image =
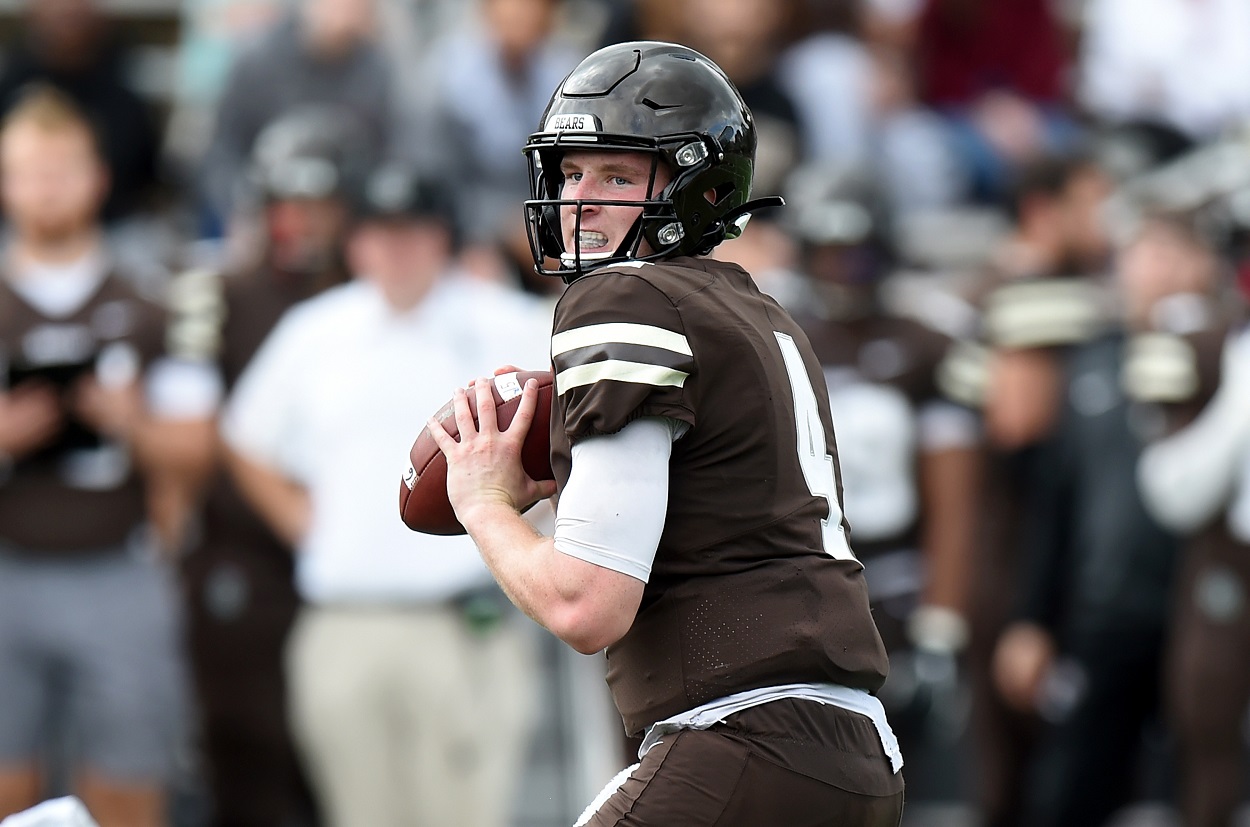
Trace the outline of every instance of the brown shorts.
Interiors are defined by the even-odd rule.
[[[810,701],[786,699],[767,703],[729,717],[726,722],[704,731],[686,730],[664,738],[596,811],[579,822],[589,827],[682,825],[692,827],[897,827],[902,817],[903,774],[893,772],[871,720],[856,713]]]

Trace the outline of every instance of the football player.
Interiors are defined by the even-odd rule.
[[[1250,330],[1245,327],[1245,301],[1223,288],[1212,302],[1191,294],[1169,305],[1174,310],[1198,310],[1201,326],[1160,325],[1137,340],[1136,353],[1153,358],[1134,374],[1155,384],[1170,373],[1185,384],[1168,401],[1168,433],[1142,451],[1137,478],[1148,511],[1159,523],[1183,537],[1164,663],[1164,708],[1177,748],[1177,803],[1182,823],[1190,827],[1229,827],[1245,798],[1247,758],[1243,722],[1250,696],[1250,672],[1236,653],[1245,651],[1250,638],[1250,421]],[[1190,268],[1212,255],[1208,240],[1182,232],[1169,239],[1172,250],[1155,245],[1154,259],[1166,273]]]
[[[874,615],[890,657],[892,672],[880,695],[909,758],[909,800],[942,795],[959,783],[948,754],[964,728],[963,693],[956,665],[968,638],[966,600],[977,519],[979,423],[971,411],[943,398],[937,384],[938,366],[952,341],[944,331],[958,332],[947,306],[956,301],[949,287],[928,287],[922,299],[899,300],[906,281],[892,231],[893,219],[880,179],[858,165],[821,163],[802,166],[789,180],[785,221],[800,244],[802,276],[790,307],[823,367],[839,441],[839,460],[846,493],[846,509],[853,519],[856,554],[865,565]]]
[[[181,446],[187,408],[183,385],[164,347],[166,317],[159,303],[141,294],[104,244],[99,217],[110,177],[88,116],[63,94],[47,86],[28,88],[0,126],[0,193],[9,230],[0,267],[0,818],[34,805],[47,791],[45,771],[61,772],[102,827],[157,827],[166,823],[167,791],[176,780],[185,708],[177,599],[168,562],[158,557],[149,530],[147,496],[184,457]]]
[[[517,457],[537,401],[532,382],[511,428],[499,432],[488,381],[455,393],[459,443],[431,419],[429,427],[449,460],[449,497],[498,581],[516,604],[580,653],[607,649],[609,686],[628,734],[643,736],[639,762],[620,773],[582,815],[578,825],[721,824],[896,825],[902,813],[902,758],[876,692],[886,677],[887,657],[870,612],[863,570],[850,545],[823,369],[798,325],[738,267],[701,257],[740,233],[750,212],[780,199],[750,200],[756,136],[751,114],[723,72],[704,56],[680,45],[634,41],[607,47],[586,58],[557,89],[526,149],[534,197],[525,204],[536,269],[568,283],[556,310],[551,347],[556,384],[551,433],[554,484],[527,478]],[[554,537],[539,536],[519,515],[520,508],[559,491]],[[467,393],[476,393],[480,427],[468,410]]]
[[[1215,292],[1219,264],[1197,226],[1187,216],[1147,213],[1115,255],[1114,281],[1119,311],[1105,331],[1071,348],[1058,363],[1060,381],[1056,422],[1037,459],[1023,515],[1015,609],[997,644],[992,673],[1003,701],[1018,711],[1036,717],[1039,725],[1022,780],[1023,824],[1032,827],[1101,827],[1133,799],[1137,768],[1144,765],[1143,736],[1157,720],[1171,606],[1175,598],[1178,538],[1152,517],[1136,482],[1139,461],[1146,442],[1210,398],[1223,326]],[[1216,692],[1211,691],[1202,703],[1213,707]]]
[[[1139,481],[1148,510],[1164,525],[1185,537],[1177,601],[1173,611],[1165,670],[1165,704],[1178,749],[1178,807],[1184,824],[1196,827],[1228,827],[1236,822],[1236,814],[1244,799],[1247,757],[1242,722],[1250,695],[1250,672],[1235,652],[1245,652],[1250,639],[1250,438],[1250,328],[1229,335],[1220,364],[1219,389],[1188,425],[1144,450],[1139,467]]]

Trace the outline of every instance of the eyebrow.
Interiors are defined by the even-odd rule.
[[[632,175],[650,175],[652,164],[648,163],[640,166],[617,161],[610,161],[600,165],[596,165],[600,171],[611,174],[626,173]],[[560,168],[561,172],[566,173],[572,171],[585,171],[585,165],[568,159],[561,161]]]

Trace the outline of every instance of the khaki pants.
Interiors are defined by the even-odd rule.
[[[535,710],[536,644],[533,627],[515,616],[486,631],[471,629],[458,608],[442,605],[416,608],[304,608],[296,622],[287,652],[293,730],[328,827],[501,827],[507,823],[527,749]]]

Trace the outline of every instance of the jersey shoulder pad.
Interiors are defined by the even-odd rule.
[[[552,361],[556,376],[556,390],[571,439],[599,433],[614,433],[639,415],[671,416],[694,424],[683,390],[695,370],[695,356],[678,308],[665,292],[632,271],[608,271],[574,282],[562,297],[556,310],[551,347]]]
[[[170,279],[166,295],[166,306],[169,316],[166,349],[172,357],[196,360],[213,360],[221,346],[221,331],[226,315],[225,285],[221,274],[214,270],[197,268],[178,273]]]

